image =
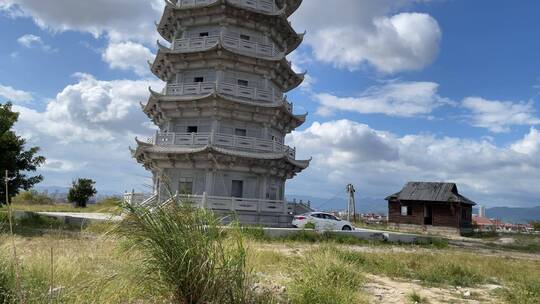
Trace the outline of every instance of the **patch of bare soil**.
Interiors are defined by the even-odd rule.
[[[401,304],[401,303],[408,304],[412,303],[410,297],[411,294],[415,293],[427,301],[427,303],[433,304],[464,303],[468,304],[487,303],[501,303],[492,295],[493,291],[500,287],[495,285],[486,285],[474,288],[459,288],[452,287],[448,288],[432,287],[423,286],[416,282],[394,280],[387,277],[372,275],[366,275],[368,281],[364,286],[364,291],[372,297],[370,303]]]

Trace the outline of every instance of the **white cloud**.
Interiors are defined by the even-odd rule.
[[[6,101],[19,102],[28,102],[33,100],[33,97],[31,93],[25,91],[14,89],[13,87],[0,85],[0,97],[7,99]]]
[[[441,30],[436,20],[427,14],[419,13],[396,13],[406,5],[422,1],[406,0],[391,1],[383,0],[379,1],[361,0],[336,0],[332,2],[331,10],[327,1],[320,0],[304,1],[294,21],[298,27],[307,29],[309,33],[306,39],[307,44],[312,47],[315,58],[322,62],[331,63],[337,67],[355,70],[367,63],[373,66],[379,71],[386,73],[393,73],[410,70],[419,70],[430,64],[437,56],[442,35]],[[320,10],[325,7],[330,9]]]
[[[149,74],[149,68],[147,62],[155,56],[150,50],[141,44],[130,42],[125,42],[121,43],[111,43],[103,54],[103,60],[109,64],[112,69],[133,70],[137,75],[141,76]]]
[[[45,171],[60,172],[71,172],[81,168],[87,165],[86,163],[82,162],[78,162],[62,160],[48,158],[45,163],[41,168],[41,170]]]
[[[117,0],[113,1],[107,0],[79,1],[67,0],[0,0],[0,9],[6,10],[14,17],[31,17],[37,25],[44,29],[59,32],[70,30],[92,33],[96,37],[106,35],[113,41],[133,40],[147,42],[155,41],[157,35],[153,22],[159,18],[163,8],[164,2],[159,0]]]
[[[513,144],[511,147],[514,151],[524,154],[528,155],[532,155],[532,156],[540,154],[540,132],[535,128],[531,128],[529,133],[521,140]]]
[[[451,103],[451,101],[438,95],[438,84],[430,82],[392,82],[379,86],[371,87],[362,93],[357,97],[340,97],[326,93],[313,94],[313,98],[321,104],[317,112],[322,115],[330,115],[337,111],[348,111],[366,114],[384,114],[392,116],[410,117],[415,116],[429,114],[436,108],[442,105]]]
[[[36,45],[43,45],[43,41],[42,41],[41,37],[30,34],[28,34],[23,36],[22,36],[17,40],[19,44],[23,45],[24,47],[31,48]]]
[[[141,133],[148,129],[142,125],[146,120],[140,109],[139,102],[146,100],[148,96],[148,86],[152,84],[157,87],[161,84],[157,81],[137,81],[125,80],[103,81],[96,80],[93,76],[85,74],[78,74],[78,83],[68,86],[47,104],[46,110],[42,112],[20,106],[16,109],[21,112],[21,122],[33,132],[53,137],[64,143],[79,142],[88,142],[111,141],[116,139],[118,134],[124,135],[128,132]]]
[[[313,187],[308,186],[297,189],[288,189],[298,194],[322,195],[320,193],[332,193],[351,182],[355,184],[363,196],[384,197],[394,191],[398,191],[405,182],[415,180],[457,182],[464,194],[481,203],[489,205],[518,205],[535,204],[540,191],[537,186],[540,181],[540,133],[535,128],[513,145],[505,146],[498,146],[486,140],[476,140],[428,135],[408,135],[400,136],[386,132],[371,129],[369,126],[348,120],[340,120],[323,123],[316,122],[306,130],[293,132],[288,141],[290,145],[299,147],[299,158],[313,157],[312,166],[298,177],[293,185],[317,185],[317,190],[311,193],[305,192]]]
[[[510,131],[510,127],[514,125],[535,125],[540,124],[540,118],[536,117],[533,103],[531,102],[526,103],[522,102],[519,103],[507,101],[499,101],[487,100],[480,97],[470,97],[463,99],[462,106],[472,112],[470,116],[472,126],[486,128],[493,132],[498,133]]]
[[[147,177],[148,173],[132,159],[127,146],[135,146],[134,137],[149,137],[153,132],[148,123],[149,119],[142,113],[139,102],[147,100],[149,94],[147,89],[149,85],[159,90],[162,82],[141,80],[136,81],[124,80],[103,81],[86,74],[78,74],[76,83],[66,86],[54,99],[49,100],[44,111],[39,111],[23,106],[13,106],[20,114],[19,121],[16,125],[17,133],[26,138],[29,145],[42,147],[41,153],[49,160],[42,169],[46,176],[45,185],[68,185],[73,177],[84,177],[97,178],[99,189],[109,189],[121,192],[128,189],[118,188],[130,184],[139,185],[143,177]]]
[[[56,52],[57,50],[48,45],[44,43],[41,37],[34,35],[30,34],[26,34],[18,38],[17,42],[24,47],[28,48],[32,48],[37,47],[41,49],[46,52]]]

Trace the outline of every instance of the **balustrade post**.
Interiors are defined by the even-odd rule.
[[[158,141],[159,132],[157,129],[156,131],[153,144],[156,145],[157,145]]]
[[[286,200],[283,200],[283,202],[284,214],[288,215],[288,204]]]
[[[207,207],[207,192],[205,192],[207,191],[203,192],[203,195],[201,203],[203,205],[200,207],[205,208]]]
[[[173,133],[172,141],[172,145],[176,145],[176,133]]]

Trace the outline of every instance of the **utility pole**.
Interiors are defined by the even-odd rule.
[[[346,188],[346,190],[348,194],[348,207],[347,220],[350,221],[351,217],[351,211],[353,215],[353,221],[356,221],[356,212],[355,195],[355,191],[356,191],[353,185],[352,184],[348,184]]]

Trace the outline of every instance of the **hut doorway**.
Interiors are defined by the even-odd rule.
[[[425,206],[424,209],[424,225],[433,225],[433,211],[432,206]]]

